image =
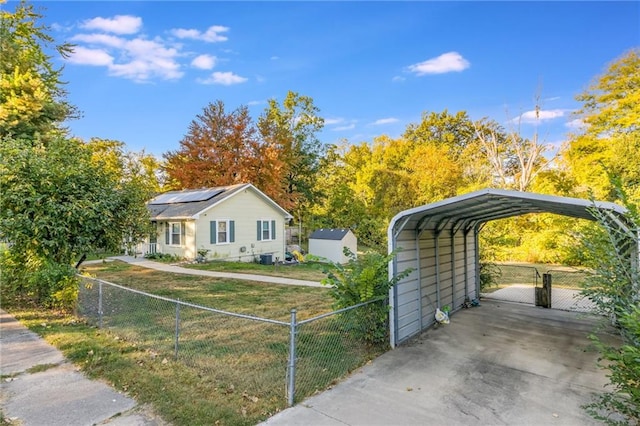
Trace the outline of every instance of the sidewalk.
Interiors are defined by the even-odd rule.
[[[131,256],[114,256],[107,259],[119,260],[127,263],[134,264],[141,267],[153,269],[161,271],[188,275],[192,275],[243,280],[277,284],[317,287],[324,287],[321,283],[313,281],[301,280],[281,277],[240,273],[209,271],[186,268],[148,260],[142,257],[139,258]],[[84,264],[96,263],[96,260],[91,262],[85,262]]]
[[[5,311],[0,310],[0,374],[2,378],[0,385],[0,407],[5,418],[13,424],[24,426],[83,426],[98,425],[125,426],[154,426],[167,425],[162,420],[154,417],[132,399],[114,390],[104,383],[88,379],[72,364],[67,361],[61,352],[30,331]],[[35,367],[40,367],[40,372],[29,372]]]

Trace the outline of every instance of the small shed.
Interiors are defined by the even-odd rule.
[[[324,258],[336,263],[346,263],[350,260],[344,253],[343,247],[347,247],[352,253],[357,253],[357,239],[353,232],[349,229],[344,228],[330,229],[315,230],[309,237],[309,254],[319,257]]]

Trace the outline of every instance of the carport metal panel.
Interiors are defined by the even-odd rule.
[[[448,304],[453,312],[459,309],[465,298],[473,299],[479,296],[479,261],[478,236],[480,228],[488,221],[532,213],[550,213],[591,220],[595,220],[589,209],[595,206],[608,212],[613,221],[623,223],[626,209],[613,203],[497,189],[485,189],[401,212],[392,219],[388,229],[389,252],[402,249],[390,263],[389,278],[408,268],[414,271],[390,290],[390,323],[391,345],[395,346],[433,324],[435,309]]]

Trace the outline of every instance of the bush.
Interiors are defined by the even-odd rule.
[[[143,256],[147,259],[170,263],[168,262],[177,262],[183,259],[179,258],[181,257],[171,254],[160,253],[156,252],[158,253],[148,253]]]
[[[481,292],[491,287],[497,286],[498,280],[502,274],[500,267],[496,263],[490,262],[481,262],[479,271],[480,285]]]
[[[328,276],[322,280],[322,284],[332,287],[331,294],[336,301],[335,308],[339,309],[352,306],[369,301],[380,300],[382,303],[372,303],[362,308],[357,309],[354,320],[350,323],[350,330],[356,338],[361,339],[370,344],[378,344],[385,343],[388,339],[388,302],[387,297],[390,288],[410,273],[412,269],[407,269],[389,281],[388,274],[388,264],[396,256],[395,252],[385,256],[377,252],[371,251],[364,254],[359,258],[345,246],[344,253],[349,259],[348,264],[332,263],[323,272]]]
[[[637,259],[638,253],[638,231],[640,227],[640,218],[636,207],[627,202],[624,192],[619,189],[621,197],[629,212],[624,219],[612,221],[610,216],[594,207],[592,212],[605,232],[606,240],[599,234],[596,238],[585,241],[585,247],[589,252],[595,274],[586,281],[582,293],[594,302],[599,312],[607,316],[618,330],[623,342],[616,346],[602,343],[595,334],[591,336],[601,354],[600,361],[605,361],[603,368],[610,369],[609,380],[613,390],[598,397],[597,401],[585,407],[590,415],[611,425],[640,425],[640,284]]]
[[[18,255],[10,250],[4,250],[0,255],[0,269],[2,273],[2,295],[3,301],[19,304],[34,304],[41,307],[70,310],[75,306],[78,290],[78,282],[75,276],[76,270],[70,265],[61,264],[51,261],[45,260],[33,255],[27,254]]]

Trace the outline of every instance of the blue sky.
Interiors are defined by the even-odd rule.
[[[352,143],[368,142],[378,135],[400,136],[408,123],[418,122],[423,111],[466,110],[474,120],[487,116],[509,126],[521,116],[521,132],[529,135],[535,127],[529,120],[537,91],[541,93],[542,109],[538,130],[546,142],[557,146],[576,123],[571,113],[579,106],[575,99],[607,65],[630,48],[640,46],[640,2],[178,2],[70,2],[48,1],[33,3],[44,8],[45,22],[52,27],[55,40],[76,43],[76,53],[63,65],[70,101],[84,113],[82,118],[69,123],[72,133],[83,138],[97,137],[122,140],[131,151],[143,150],[158,155],[177,148],[189,125],[208,103],[221,99],[229,110],[247,104],[256,120],[270,98],[283,99],[289,89],[313,98],[327,124],[319,139],[329,144],[345,139]]]

